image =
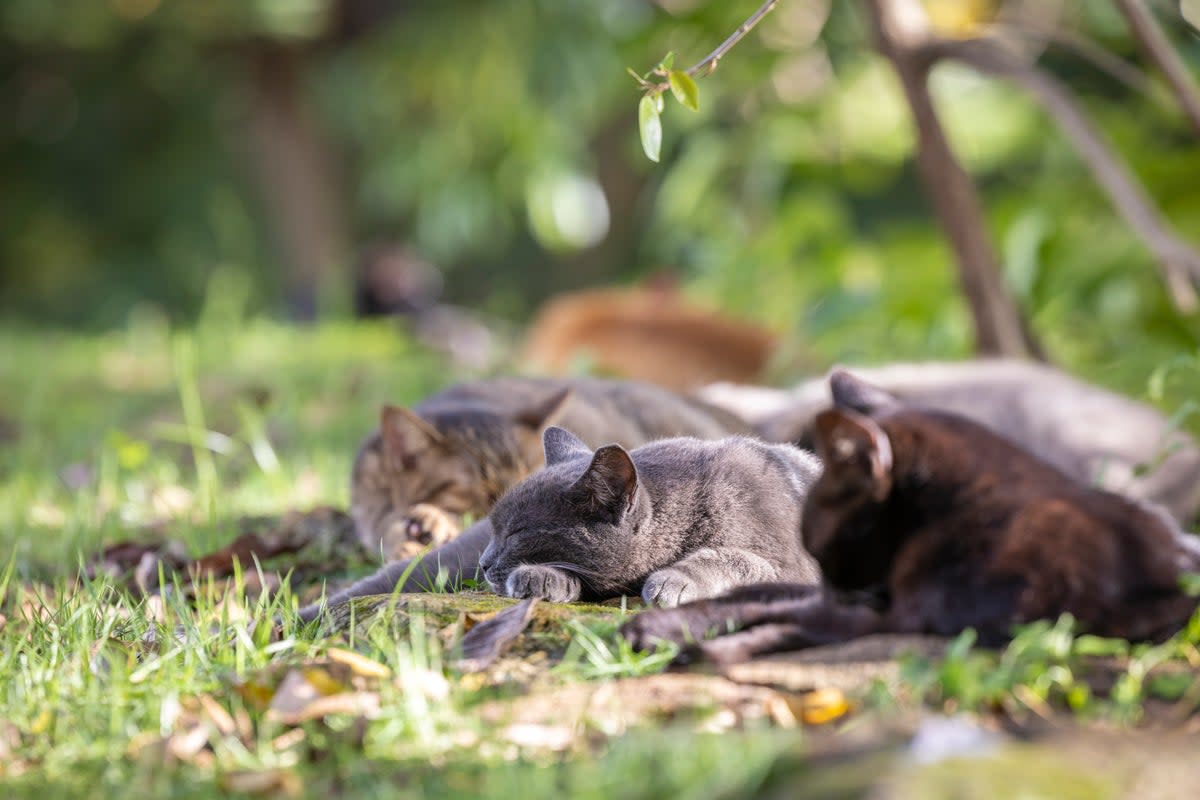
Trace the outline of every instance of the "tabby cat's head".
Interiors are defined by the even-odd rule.
[[[408,511],[417,504],[430,504],[455,517],[487,515],[497,498],[510,486],[542,465],[541,432],[561,415],[570,393],[562,390],[542,402],[515,412],[503,413],[479,404],[460,404],[420,415],[409,409],[386,405],[381,411],[380,428],[365,440],[356,458],[351,478],[351,511],[360,540],[368,549],[377,550],[394,526],[406,524]]]

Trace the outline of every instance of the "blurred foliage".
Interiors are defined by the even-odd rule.
[[[43,321],[109,327],[151,307],[182,320],[199,314],[204,298],[233,285],[250,309],[279,309],[285,272],[272,246],[245,141],[255,52],[285,50],[301,60],[306,98],[345,167],[350,241],[357,247],[378,239],[404,240],[447,271],[447,298],[519,320],[545,295],[565,288],[631,279],[665,267],[679,270],[692,294],[729,311],[767,321],[828,359],[965,355],[971,331],[948,254],[914,176],[909,118],[892,75],[872,50],[858,4],[815,0],[785,1],[704,80],[696,114],[673,102],[665,111],[660,165],[645,160],[637,134],[637,87],[627,75],[674,51],[680,66],[702,58],[758,6],[757,1],[517,0],[500,4],[363,0],[63,0],[8,0],[0,10],[0,103],[10,111],[0,129],[4,232],[0,240],[0,312]],[[956,146],[980,184],[1008,280],[1056,359],[1111,384],[1139,389],[1153,365],[1195,347],[1200,327],[1171,310],[1149,254],[1112,212],[1078,158],[1028,98],[1007,86],[946,64],[934,76],[934,90]],[[1050,44],[1040,62],[1075,89],[1178,229],[1187,235],[1200,228],[1200,150],[1157,79],[1150,93],[1136,93],[1069,50]],[[1140,58],[1110,3],[1060,4],[1059,23],[1135,64]],[[950,32],[974,30],[968,17],[986,17],[1004,3],[929,3]],[[1185,60],[1200,69],[1200,43],[1165,2],[1162,18]]]

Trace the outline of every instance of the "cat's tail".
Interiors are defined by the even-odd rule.
[[[458,587],[463,580],[474,578],[479,569],[479,560],[491,537],[491,523],[485,518],[470,526],[450,542],[414,558],[387,564],[372,575],[331,596],[300,609],[298,615],[300,621],[307,623],[319,618],[327,609],[344,604],[357,597],[390,594],[394,592],[423,592],[436,590],[440,584],[452,589]]]

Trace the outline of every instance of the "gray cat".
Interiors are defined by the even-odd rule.
[[[297,615],[302,622],[310,622],[318,618],[324,609],[341,605],[357,597],[387,594],[394,592],[429,592],[442,585],[452,589],[458,588],[464,579],[471,579],[479,573],[480,558],[491,537],[492,527],[487,517],[467,527],[454,539],[417,557],[388,563],[373,574],[330,596],[300,609]]]
[[[737,586],[770,581],[819,582],[819,570],[800,542],[799,528],[807,492],[821,472],[817,458],[791,445],[769,444],[742,436],[707,442],[690,438],[663,439],[628,452],[616,444],[593,451],[573,433],[552,426],[544,433],[545,468],[509,490],[492,509],[492,539],[478,563],[494,592],[514,597],[539,597],[556,602],[607,598],[639,591],[646,601],[668,606],[717,595]]]
[[[854,368],[855,375],[906,402],[932,409],[957,413],[994,430],[1080,481],[1164,506],[1178,521],[1190,522],[1200,509],[1200,450],[1188,435],[1172,429],[1168,419],[1151,407],[1081,381],[1049,366],[1020,361],[998,359],[956,363],[904,363],[872,368]],[[698,395],[706,401],[744,416],[768,441],[810,442],[816,414],[830,407],[828,382],[823,377],[802,383],[788,391],[720,384],[704,388]]]
[[[512,377],[468,382],[437,392],[411,409],[385,405],[381,413],[379,429],[366,438],[356,458],[351,478],[351,510],[361,542],[373,553],[382,549],[390,557],[414,556],[430,544],[439,545],[459,534],[462,515],[484,516],[501,493],[542,465],[541,432],[552,423],[568,427],[594,446],[613,441],[632,447],[666,436],[696,436],[708,439],[753,432],[746,423],[728,412],[655,386],[635,382],[582,378],[561,379]]]

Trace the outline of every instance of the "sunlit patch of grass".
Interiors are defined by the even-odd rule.
[[[1159,701],[1166,716],[1180,722],[1200,708],[1200,680],[1195,671],[1200,664],[1200,610],[1184,630],[1162,644],[1139,643],[1078,633],[1074,618],[1065,614],[1055,622],[1039,621],[1020,627],[1011,642],[1000,651],[974,649],[975,633],[969,629],[956,638],[942,659],[909,658],[902,664],[905,690],[945,710],[1000,711],[1018,719],[1069,712],[1082,720],[1101,719],[1125,724],[1141,722],[1151,701]]]
[[[621,741],[581,760],[528,749],[498,735],[474,713],[482,699],[513,693],[503,687],[481,688],[449,668],[444,626],[417,610],[383,616],[329,637],[296,622],[289,590],[247,598],[240,569],[230,583],[202,580],[193,593],[165,574],[162,595],[141,599],[108,577],[82,578],[85,560],[104,545],[130,538],[176,538],[193,556],[226,545],[238,532],[238,518],[324,504],[345,507],[350,463],[381,402],[411,403],[458,377],[387,325],[329,325],[308,329],[237,320],[174,332],[159,318],[137,318],[123,331],[92,337],[11,329],[0,332],[0,412],[16,436],[0,444],[0,553],[8,553],[0,574],[0,796],[206,796],[260,784],[278,794],[381,793],[392,795],[505,797],[556,794],[564,785],[580,796],[608,796],[621,784],[627,796],[662,796],[712,781],[732,787],[754,786],[777,754],[796,743],[770,733],[746,734],[746,758],[729,764],[716,756],[727,744],[680,730],[677,738]],[[367,716],[343,713],[289,727],[275,720],[245,683],[322,660],[333,646],[351,649],[386,668],[391,677],[371,684],[379,708]],[[658,671],[667,654],[636,655],[615,634],[616,626],[593,615],[562,626],[552,647],[567,650],[567,663],[555,681],[601,680]],[[630,789],[628,777],[658,762],[657,774]],[[704,763],[678,759],[683,750],[712,754]]]
[[[572,636],[569,646],[556,670],[560,675],[590,679],[643,676],[663,671],[677,654],[678,648],[673,645],[663,645],[653,652],[638,652],[624,639],[617,634],[617,629],[623,620],[619,618],[614,620],[590,621],[571,620],[567,624]]]
[[[747,730],[709,737],[683,725],[609,738],[580,735],[569,751],[526,746],[486,723],[479,710],[491,699],[511,700],[529,687],[515,683],[485,686],[455,670],[450,617],[414,607],[366,618],[333,635],[295,621],[296,598],[286,588],[248,598],[242,582],[257,565],[243,563],[230,582],[202,582],[193,594],[164,574],[162,595],[142,599],[111,578],[81,578],[86,559],[106,544],[135,537],[177,539],[192,556],[224,546],[239,533],[238,518],[327,504],[345,507],[350,463],[381,402],[410,403],[460,377],[386,324],[337,324],[301,329],[269,322],[232,320],[215,312],[195,330],[172,330],[158,317],[134,317],[127,329],[98,336],[0,328],[0,562],[0,797],[96,796],[207,797],[261,786],[268,794],[494,797],[583,797],[744,796],[768,789],[792,796],[826,796],[797,731]],[[1162,665],[1200,663],[1196,624],[1167,646],[1138,648],[1076,636],[1059,625],[1031,626],[1000,655],[976,651],[964,638],[942,663],[909,664],[907,688],[942,708],[1066,707],[1086,716],[1101,707],[1080,670],[1087,658],[1110,646],[1122,665],[1103,703],[1113,717],[1135,720],[1149,697],[1195,706],[1196,684]],[[553,624],[528,632],[526,644],[551,654],[550,685],[637,678],[664,671],[674,652],[635,653],[618,635],[623,609],[555,607]],[[387,669],[366,687],[377,706],[369,713],[340,712],[294,724],[280,722],[247,685],[327,660],[332,648],[351,650]],[[839,790],[853,797],[874,775],[855,770],[838,772]]]

